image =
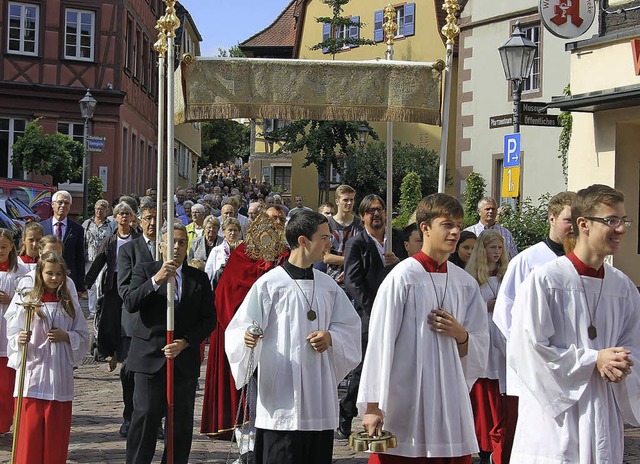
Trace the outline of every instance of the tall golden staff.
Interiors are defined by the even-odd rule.
[[[17,451],[21,413],[23,398],[24,383],[29,341],[22,346],[22,353],[18,383],[17,400],[17,409],[14,416],[11,464],[15,464],[17,455]],[[31,321],[35,309],[43,305],[39,302],[16,303],[25,308],[25,331],[28,332],[31,330]],[[22,301],[26,294],[32,289],[23,288],[16,290]]]
[[[444,194],[446,177],[446,165],[448,145],[448,130],[450,113],[451,95],[451,80],[453,57],[454,38],[459,34],[460,30],[456,23],[455,13],[461,8],[457,0],[444,0],[442,7],[447,13],[446,24],[440,32],[447,38],[446,47],[446,56],[444,89],[443,108],[443,115],[441,137],[438,192]]]
[[[165,0],[166,6],[163,24],[166,32],[167,43],[166,102],[166,140],[167,162],[167,234],[166,259],[170,261],[174,259],[174,218],[175,207],[173,194],[175,181],[174,180],[174,68],[175,52],[174,47],[175,31],[180,25],[180,21],[176,14],[175,7],[176,0]],[[174,464],[174,455],[174,358],[167,358],[167,397],[166,446],[167,464]],[[167,344],[174,343],[174,306],[175,282],[172,278],[167,281]]]
[[[167,43],[165,25],[165,16],[162,16],[158,21],[155,28],[158,32],[158,39],[154,46],[155,51],[158,53],[158,96],[158,134],[157,143],[158,147],[157,168],[157,185],[156,189],[157,199],[156,226],[156,244],[154,258],[159,261],[160,255],[158,244],[158,235],[162,227],[163,219],[162,208],[164,193],[163,185],[164,181],[164,162],[165,156],[164,145],[165,139],[164,132],[166,92],[165,86],[166,80],[166,62],[165,57],[167,50]]]
[[[392,246],[393,192],[392,193],[393,183],[393,122],[388,120],[387,125],[387,181],[386,185],[387,189],[386,197],[387,209],[387,221],[385,234],[386,238],[386,252],[392,252]],[[393,47],[396,33],[398,26],[396,20],[396,12],[394,7],[389,3],[384,11],[385,22],[383,25],[383,30],[386,38],[385,42],[387,46],[385,53],[387,61],[392,61],[394,53]]]

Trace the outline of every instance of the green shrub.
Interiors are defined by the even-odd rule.
[[[401,186],[400,201],[400,215],[393,220],[393,227],[399,229],[403,229],[408,223],[422,197],[421,188],[421,180],[419,175],[415,172],[411,171],[404,176]]]
[[[480,218],[477,209],[478,202],[485,196],[486,183],[483,177],[479,173],[473,172],[467,177],[465,190],[462,196],[464,205],[464,228],[478,223]]]
[[[504,206],[501,207],[502,211],[499,222],[511,232],[517,247],[519,251],[522,251],[530,246],[535,244],[547,237],[549,231],[548,214],[548,202],[550,198],[550,194],[545,194],[539,197],[537,205],[529,197],[516,204],[516,209]]]

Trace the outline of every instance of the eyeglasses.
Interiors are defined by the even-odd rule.
[[[69,201],[59,200],[58,200],[54,202],[54,203],[59,206],[67,206],[71,204]]]
[[[610,217],[600,217],[586,216],[583,218],[597,222],[608,225],[609,227],[616,228],[623,224],[626,227],[630,227],[632,223],[632,220],[626,217],[622,218],[614,217],[616,216]]]
[[[155,222],[156,218],[155,216],[146,216],[142,217],[142,220],[150,223],[151,222]]]
[[[379,207],[374,207],[365,210],[365,213],[372,215],[373,215],[376,213],[381,213],[385,210],[383,208]]]
[[[131,213],[124,211],[126,212],[120,212],[116,215],[121,216],[127,216],[131,215]]]

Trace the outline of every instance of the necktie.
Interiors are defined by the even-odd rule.
[[[56,228],[56,235],[61,241],[62,239],[62,227],[63,223],[62,222],[58,222],[55,224]]]
[[[181,275],[178,273],[176,273],[175,280],[175,299],[178,303],[180,301],[181,285]]]
[[[155,259],[155,241],[150,241],[152,240],[148,241],[148,247],[150,252],[153,259]]]

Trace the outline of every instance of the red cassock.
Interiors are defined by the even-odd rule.
[[[240,391],[235,388],[235,384],[225,352],[225,330],[253,284],[264,274],[281,262],[288,256],[288,251],[279,258],[278,264],[260,259],[254,260],[245,254],[246,245],[242,243],[232,252],[221,276],[215,291],[215,305],[217,316],[217,325],[211,335],[208,355],[201,424],[201,433],[217,438],[227,440],[231,438],[231,432],[234,428]]]

